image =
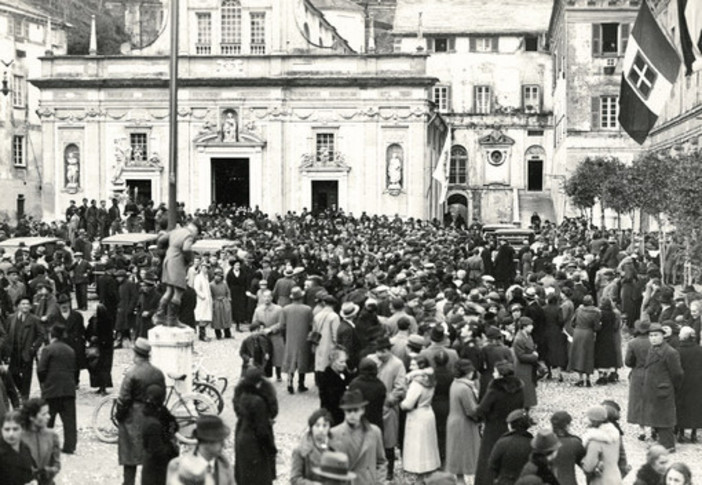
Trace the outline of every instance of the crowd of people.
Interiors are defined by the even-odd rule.
[[[33,460],[32,471],[59,472],[58,440],[49,429],[59,413],[64,426],[63,452],[75,451],[75,394],[80,369],[89,369],[90,386],[103,393],[110,388],[113,351],[129,341],[136,357],[120,388],[120,459],[127,485],[135,482],[136,467],[142,465],[142,483],[170,483],[182,474],[218,475],[223,483],[269,484],[274,480],[277,450],[272,426],[278,410],[274,381],[286,381],[288,393],[308,392],[306,374],[313,374],[321,402],[292,457],[291,483],[381,483],[395,478],[399,470],[427,483],[453,483],[474,477],[475,484],[576,483],[576,467],[581,467],[589,483],[618,484],[629,471],[619,421],[625,414],[614,400],[587,409],[588,429],[580,438],[571,434],[569,409],[552,414],[550,430],[536,429],[528,411],[538,405],[538,384],[543,378],[578,387],[605,386],[617,382],[624,367],[630,368],[626,421],[640,427],[639,440],[652,442],[647,462],[637,473],[637,483],[691,484],[690,470],[682,463],[669,464],[677,443],[697,442],[696,428],[702,428],[702,349],[699,344],[702,295],[692,286],[677,288],[663,280],[656,256],[656,238],[627,231],[601,231],[581,219],[567,219],[560,225],[538,221],[538,236],[515,247],[474,224],[468,227],[448,217],[444,223],[334,211],[267,216],[261,210],[215,206],[188,216],[179,206],[180,236],[169,238],[163,209],[148,213],[134,204],[123,221],[117,203],[110,224],[95,224],[86,210],[72,206],[53,235],[64,236],[53,253],[18,251],[11,257],[0,255],[3,356],[8,362],[2,381],[3,441],[17,453]],[[192,326],[202,341],[240,338],[241,376],[232,402],[236,415],[234,467],[221,456],[222,444],[230,431],[219,418],[202,417],[196,435],[200,443],[193,453],[177,457],[172,419],[164,407],[164,375],[149,362],[148,329],[162,323]],[[141,228],[160,234],[155,246],[109,252],[94,242],[107,233]],[[50,458],[28,454],[13,436],[43,433],[52,444]],[[86,329],[82,317],[91,270],[98,261],[102,272],[96,279],[98,308]],[[187,238],[231,238],[232,246],[201,256],[188,251]],[[162,262],[176,238],[187,267],[180,285]],[[28,399],[35,361],[44,402]],[[20,418],[16,409],[33,413],[34,421]]]

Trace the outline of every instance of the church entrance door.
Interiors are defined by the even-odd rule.
[[[211,158],[212,170],[212,192],[213,202],[217,204],[244,206],[250,206],[249,158]]]
[[[151,180],[126,179],[125,184],[127,188],[128,194],[132,200],[141,206],[145,206],[152,198],[152,185]]]
[[[338,185],[338,181],[330,181],[312,180],[312,209],[313,213],[319,213],[329,209],[335,210],[338,209],[338,194],[339,190]]]

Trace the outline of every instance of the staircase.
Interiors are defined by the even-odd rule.
[[[531,192],[524,190],[519,190],[519,209],[521,225],[522,228],[528,228],[531,224],[530,220],[533,213],[537,211],[543,224],[546,220],[553,222],[556,220],[555,208],[551,196],[549,192]]]

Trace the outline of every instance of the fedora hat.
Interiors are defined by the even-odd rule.
[[[340,409],[347,409],[363,407],[367,405],[368,401],[365,400],[361,391],[357,389],[349,390],[344,393],[341,399],[339,406]]]
[[[151,346],[148,340],[142,337],[139,337],[134,344],[133,349],[134,353],[143,357],[149,357],[151,350]]]
[[[223,420],[219,416],[213,415],[202,415],[197,419],[196,428],[192,435],[199,441],[214,442],[222,441],[230,435],[230,428],[224,424]]]
[[[637,333],[642,334],[647,334],[650,328],[650,322],[648,321],[637,320],[634,324],[635,330]]]
[[[326,451],[322,453],[319,467],[313,466],[312,470],[316,475],[334,480],[343,481],[348,481],[356,479],[356,474],[350,471],[348,456],[344,453],[340,452]]]
[[[359,306],[352,302],[344,302],[341,308],[341,316],[346,319],[350,319],[356,316],[359,311]]]
[[[436,325],[431,331],[430,338],[432,342],[443,342],[445,338],[445,334],[444,329],[441,325]]]
[[[539,429],[531,441],[531,447],[534,452],[540,454],[547,455],[558,449],[562,445],[557,437],[551,430]]]
[[[65,293],[63,293],[59,295],[57,299],[57,302],[59,305],[67,303],[71,303],[71,297],[67,294]]]
[[[284,271],[284,275],[285,277],[289,277],[293,276],[294,272],[295,271],[291,268],[286,268]]]
[[[415,334],[410,336],[407,342],[407,347],[411,350],[415,352],[419,352],[423,350],[425,346],[425,339],[420,336]]]
[[[510,412],[507,417],[506,420],[507,423],[511,423],[520,419],[527,419],[528,415],[526,411],[525,410],[520,408],[521,409],[516,409]]]
[[[655,322],[651,324],[650,325],[647,332],[649,334],[653,332],[659,332],[665,334],[663,327],[660,323]]]
[[[293,287],[290,293],[290,299],[293,300],[299,300],[303,299],[305,295],[303,291],[300,287]]]
[[[392,347],[390,340],[387,336],[382,336],[384,337],[379,338],[375,346],[376,350],[388,349]]]

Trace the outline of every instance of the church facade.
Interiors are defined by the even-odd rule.
[[[427,97],[436,79],[426,74],[427,56],[421,53],[377,55],[358,53],[311,2],[266,0],[182,0],[179,80],[177,197],[189,212],[216,204],[235,204],[259,208],[269,214],[340,207],[348,212],[425,218],[439,216],[438,192],[431,174],[448,131],[444,121]],[[120,56],[58,56],[42,59],[42,76],[31,81],[42,90],[38,113],[42,120],[44,173],[56,183],[43,194],[43,215],[58,218],[70,201],[83,198],[101,200],[130,197],[140,203],[167,201],[168,184],[168,32],[168,15],[163,15],[163,27],[150,44]]]

